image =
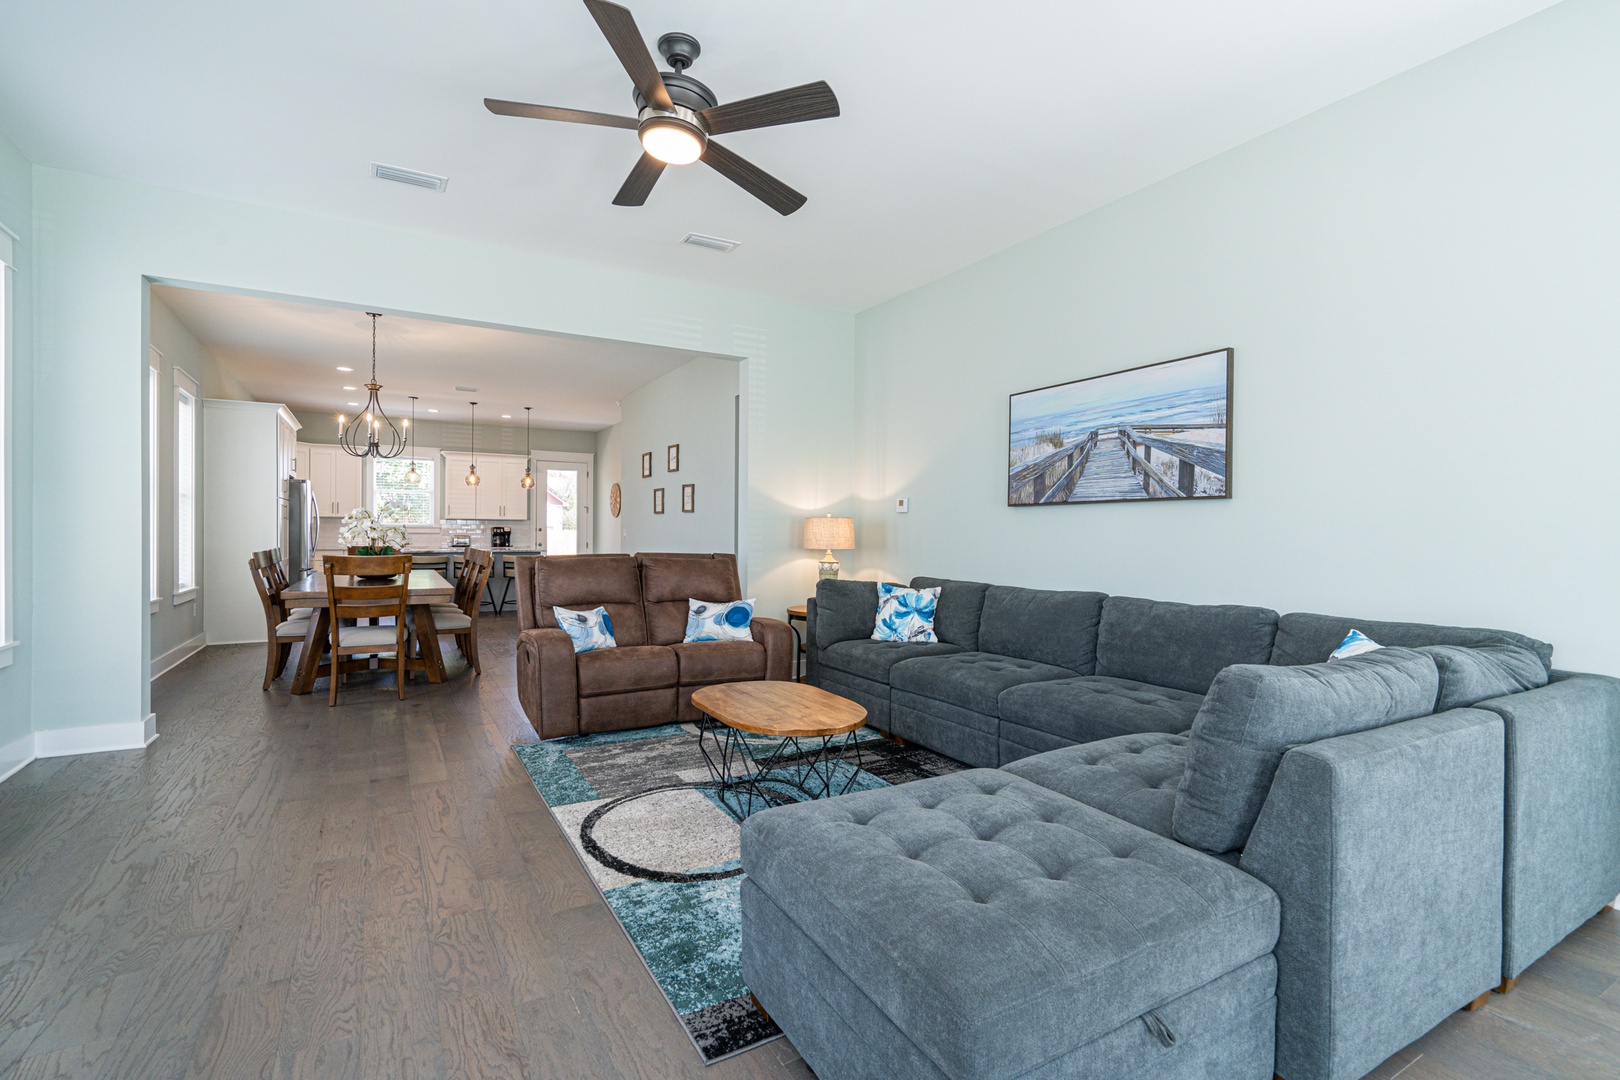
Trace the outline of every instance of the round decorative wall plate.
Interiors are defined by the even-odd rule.
[[[620,516],[622,501],[622,495],[619,483],[613,483],[610,488],[610,509],[612,516],[616,517]]]

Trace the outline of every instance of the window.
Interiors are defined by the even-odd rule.
[[[413,447],[410,453],[417,454],[414,464],[420,478],[419,483],[413,485],[406,482],[406,477],[414,461],[404,457],[372,460],[372,509],[374,513],[385,503],[393,502],[405,507],[404,524],[414,526],[432,526],[435,522],[434,508],[439,450]]]
[[[176,366],[173,370],[175,397],[175,450],[176,566],[174,603],[179,604],[194,599],[198,580],[197,550],[198,512],[196,493],[196,467],[198,420],[197,382]]]
[[[149,396],[148,437],[149,537],[149,583],[151,610],[156,611],[160,596],[159,541],[160,537],[159,456],[159,438],[161,377],[160,365],[161,355],[155,348],[149,347],[149,367],[148,388]]]
[[[11,521],[10,450],[10,421],[8,393],[10,382],[10,315],[12,300],[13,233],[0,224],[0,669],[10,665],[15,640],[12,633],[10,584],[11,566],[9,546]]]

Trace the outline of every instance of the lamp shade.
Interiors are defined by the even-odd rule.
[[[854,526],[852,517],[807,517],[804,522],[803,548],[816,550],[852,550],[854,546]]]

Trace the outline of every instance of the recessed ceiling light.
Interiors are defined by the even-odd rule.
[[[511,414],[501,414],[501,418],[508,419],[512,418]]]
[[[354,369],[351,367],[339,366],[335,369],[340,372],[352,372]]]
[[[355,391],[359,387],[346,385],[341,388],[346,391]]]
[[[351,401],[347,403],[348,406],[353,407],[359,407],[360,403]]]
[[[429,408],[426,412],[433,413],[438,413],[440,410],[436,408]]]

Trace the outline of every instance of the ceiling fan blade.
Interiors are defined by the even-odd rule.
[[[791,214],[807,202],[806,197],[744,159],[709,139],[701,157],[704,162],[784,216]]]
[[[613,200],[613,205],[624,206],[640,206],[644,204],[653,187],[665,167],[665,163],[647,154],[643,153]]]
[[[583,0],[638,91],[649,104],[668,110],[674,107],[651,54],[629,10],[609,0]]]
[[[484,102],[489,111],[495,114],[636,130],[639,126],[637,119],[589,111],[515,102],[485,98]]]
[[[830,86],[824,80],[724,104],[701,111],[701,115],[710,134],[716,134],[835,117],[840,114],[838,102]]]

